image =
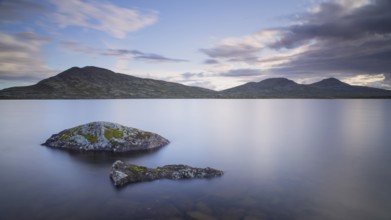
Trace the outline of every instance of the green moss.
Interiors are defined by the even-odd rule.
[[[114,137],[115,138],[122,138],[123,136],[123,132],[119,130],[110,129],[106,129],[108,130],[105,130],[104,135],[106,138],[106,139],[110,140]]]
[[[122,138],[123,136],[123,132],[119,130],[113,130],[113,136],[117,138]]]
[[[107,129],[106,131],[105,129],[104,135],[106,139],[111,140],[113,138],[113,134],[112,130]]]
[[[141,173],[139,172],[143,173],[141,172],[146,172],[147,170],[147,168],[134,165],[131,167],[131,170],[134,172]]]
[[[159,172],[165,171],[167,170],[163,167],[158,167],[155,169]]]
[[[61,135],[60,140],[64,140],[68,139],[71,135],[70,133],[65,133]]]
[[[97,137],[86,134],[82,136],[87,139],[91,144],[96,143],[98,141],[97,138]]]

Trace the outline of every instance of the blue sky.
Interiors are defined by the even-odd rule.
[[[141,77],[159,79],[220,90],[248,82],[274,77],[286,77],[301,83],[309,83],[328,77],[335,77],[349,83],[391,89],[390,71],[391,45],[391,15],[391,3],[387,0],[325,0],[321,1],[307,0],[278,0],[274,1],[258,0],[177,0],[154,1],[136,0],[132,1],[50,0],[35,1],[29,0],[0,0],[0,89],[12,86],[33,84],[44,78],[50,77],[73,66],[98,66],[118,72]]]

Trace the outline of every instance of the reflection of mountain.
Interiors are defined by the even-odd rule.
[[[18,87],[14,87],[6,89],[0,91],[0,99],[93,99],[108,98],[106,99],[127,98],[391,98],[391,91],[373,88],[358,86],[352,86],[333,78],[326,79],[316,83],[306,85],[302,84],[298,84],[291,80],[283,78],[274,78],[268,79],[258,82],[251,82],[219,92],[197,87],[186,86],[181,84],[157,80],[140,78],[124,74],[116,73],[106,69],[90,66],[82,68],[73,67],[53,77],[47,78],[32,86]]]
[[[342,82],[334,78],[325,79],[319,82],[307,85],[302,84],[298,84],[293,81],[283,78],[272,78],[257,82],[259,83],[252,82],[232,88],[222,91],[227,97],[236,98],[391,98],[391,91],[387,90],[366,87],[358,86],[352,86]]]

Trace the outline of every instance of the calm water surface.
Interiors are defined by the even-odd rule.
[[[0,101],[0,219],[214,219],[363,219],[391,220],[391,100],[49,100],[23,101]],[[71,127],[93,121],[109,121],[158,133],[170,140],[170,144],[155,152],[137,155],[77,154],[39,146],[52,134]],[[181,163],[202,167],[211,166],[225,171],[224,177],[207,180],[175,181],[166,180],[130,185],[119,190],[112,186],[109,176],[110,166],[117,158],[128,162],[151,167]]]

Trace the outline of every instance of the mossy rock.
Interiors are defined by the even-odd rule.
[[[123,131],[120,130],[110,129],[109,128],[105,130],[104,135],[106,138],[106,139],[110,140],[114,138],[122,138],[124,134],[123,135]]]
[[[150,150],[158,148],[168,144],[168,140],[159,135],[154,133],[109,122],[92,122],[87,124],[81,125],[68,129],[62,131],[57,134],[52,135],[43,145],[56,148],[68,149],[86,151],[100,151],[123,152],[132,152],[137,151]]]
[[[174,180],[187,179],[191,179],[212,178],[221,176],[225,173],[223,171],[208,167],[204,168],[191,167],[191,166],[179,164],[180,165],[166,165],[162,167],[150,168],[133,164],[128,164],[118,160],[119,161],[114,162],[111,169],[110,176],[115,186],[119,187],[128,184],[140,182],[151,181],[161,179],[169,179]]]

